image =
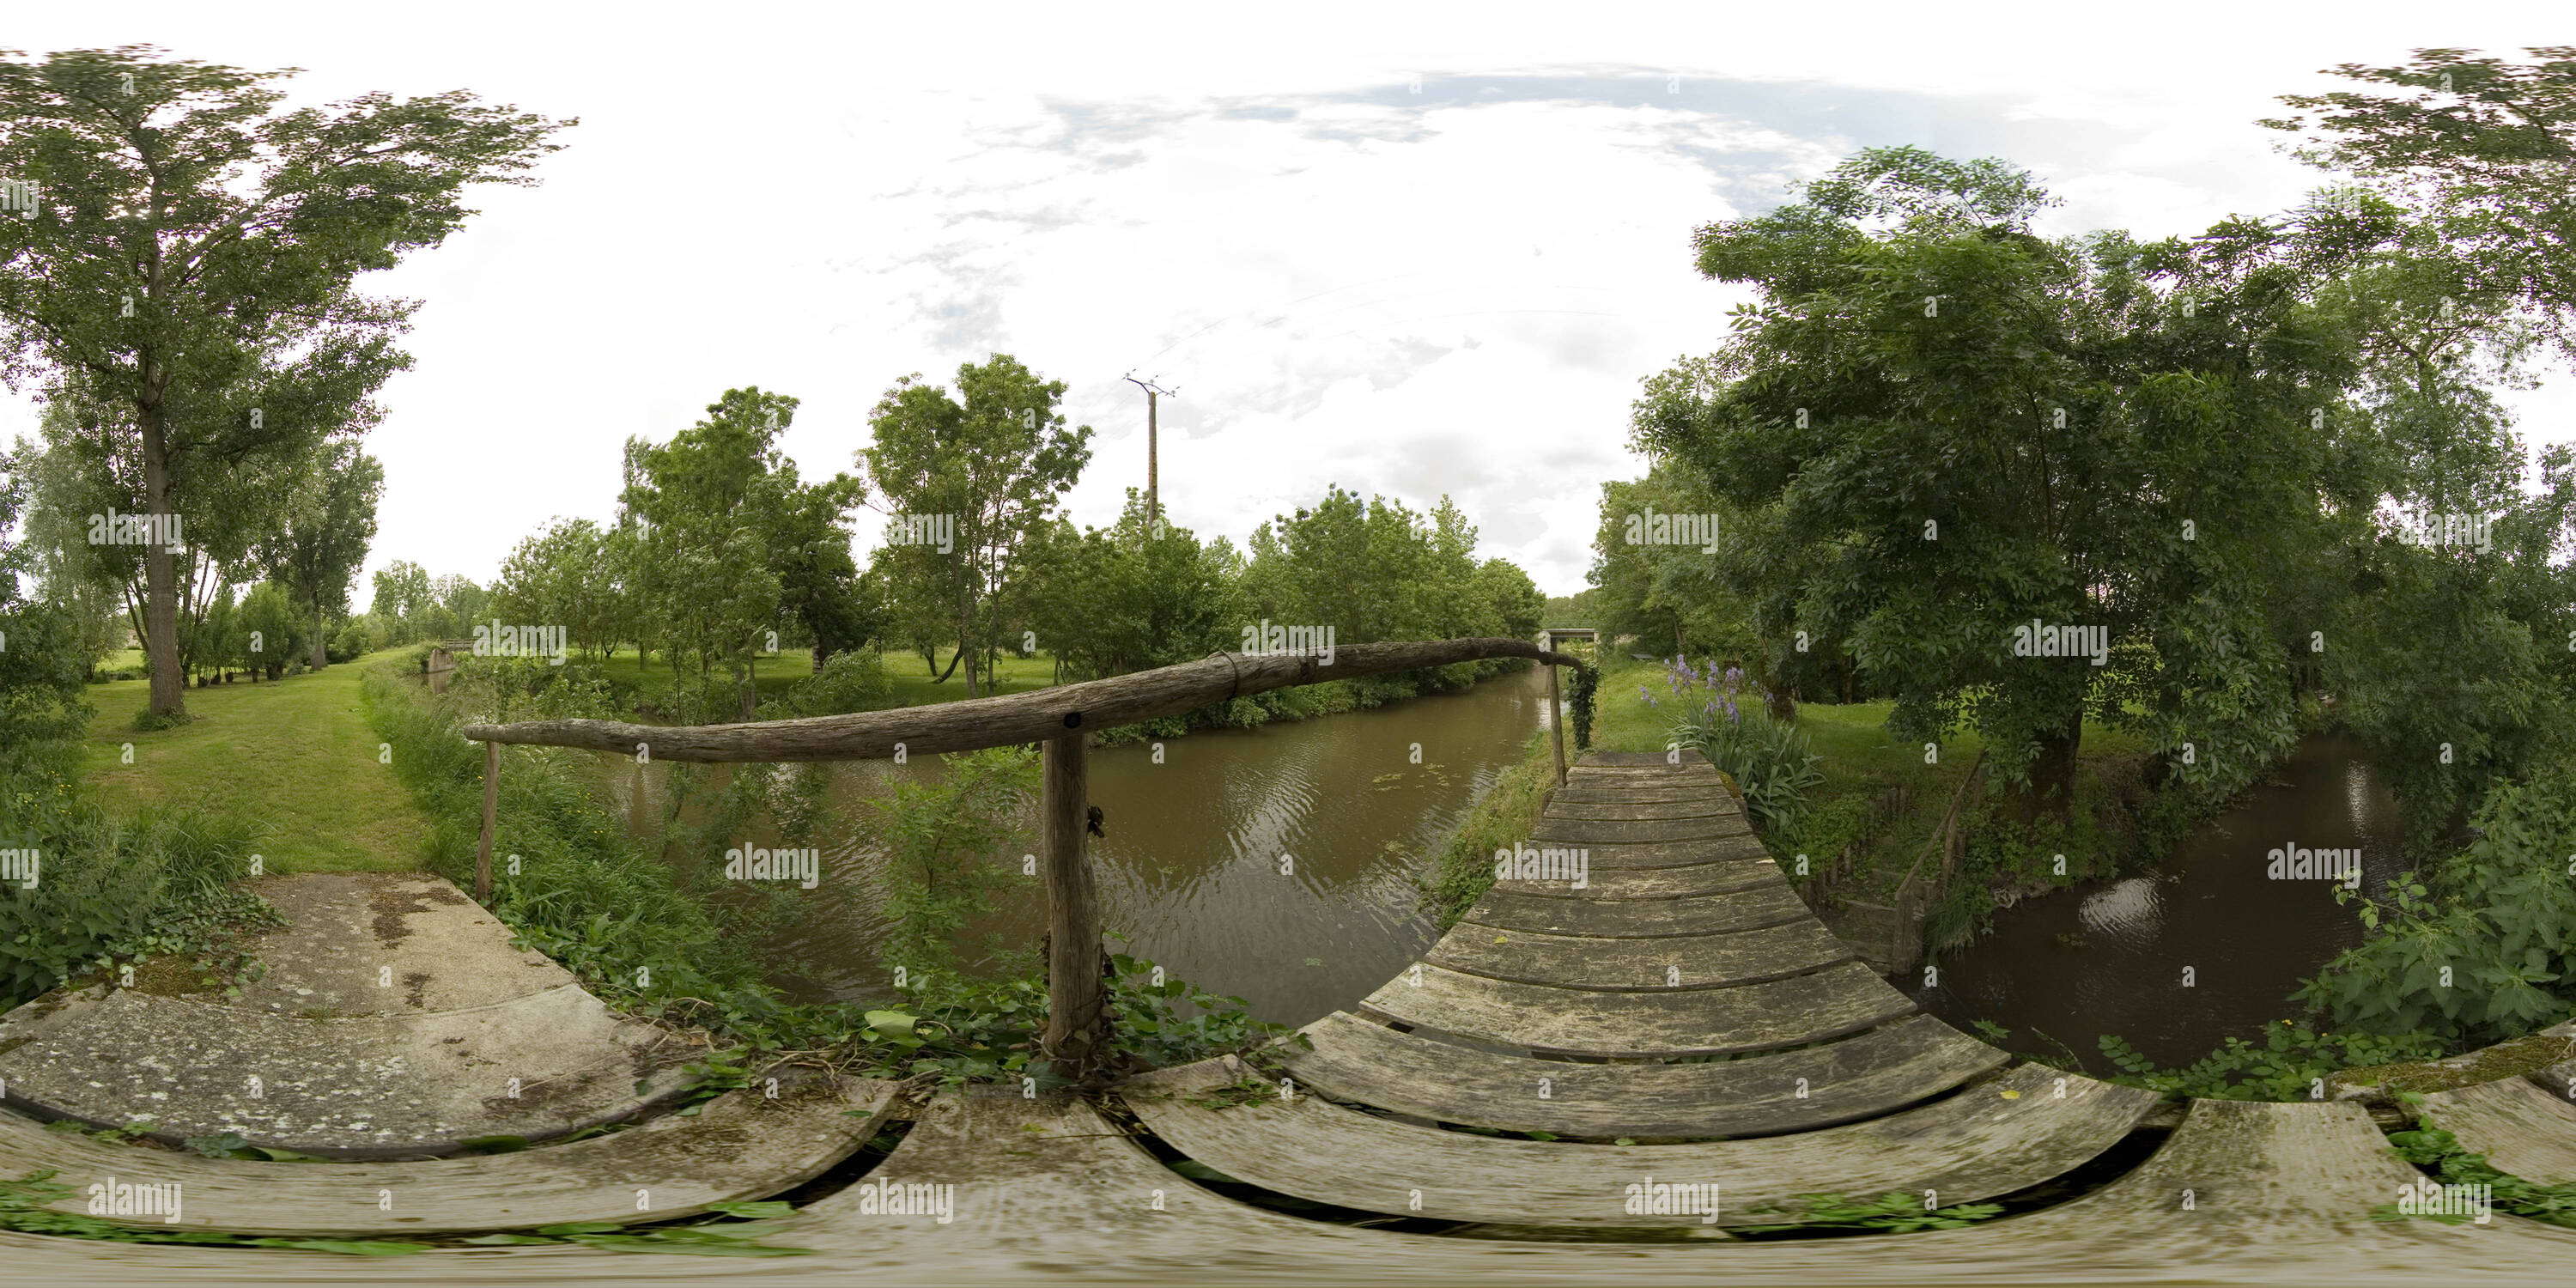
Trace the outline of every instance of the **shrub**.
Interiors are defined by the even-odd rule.
[[[148,809],[129,816],[114,812],[80,790],[74,775],[80,758],[77,744],[53,743],[10,749],[1,768],[10,791],[0,797],[0,840],[7,848],[35,850],[41,862],[33,889],[12,881],[0,896],[0,1010],[43,994],[126,939],[137,938],[225,895],[231,881],[245,873],[260,832],[252,823],[184,810]]]
[[[2363,943],[2333,958],[2299,993],[2299,1000],[2322,1008],[2338,1027],[2385,1034],[2430,1030],[2468,1042],[2513,1037],[2562,1020],[2576,1010],[2566,981],[2576,970],[2576,889],[2568,882],[2569,855],[2576,855],[2576,766],[2556,761],[2525,783],[2501,782],[2489,790],[2474,816],[2482,834],[2467,848],[2394,880],[2382,895],[2362,899],[2358,912],[2368,934]],[[2339,902],[2354,893],[2336,888]]]
[[[796,716],[819,716],[875,710],[886,705],[893,691],[881,657],[871,650],[837,652],[823,664],[822,669],[799,681],[788,694],[787,705]]]
[[[370,632],[361,620],[353,619],[344,624],[326,643],[326,658],[334,663],[351,661],[373,650]]]

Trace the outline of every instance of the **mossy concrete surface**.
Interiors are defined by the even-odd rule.
[[[686,1091],[679,1066],[704,1055],[703,1040],[614,1012],[542,955],[511,947],[508,930],[446,881],[422,874],[324,873],[272,879],[257,887],[290,921],[250,943],[266,972],[235,997],[150,986],[159,976],[62,989],[0,1018],[0,1070],[10,1106],[42,1118],[68,1118],[105,1126],[146,1125],[164,1143],[230,1135],[255,1145],[332,1158],[398,1157],[455,1153],[476,1137],[513,1136],[538,1140],[639,1113]]]

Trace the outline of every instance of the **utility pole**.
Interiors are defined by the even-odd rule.
[[[1159,508],[1157,467],[1158,447],[1157,404],[1160,396],[1177,396],[1176,391],[1163,390],[1150,381],[1138,379],[1131,374],[1125,377],[1128,382],[1137,384],[1148,393],[1148,449],[1147,500],[1149,524],[1159,523]]]

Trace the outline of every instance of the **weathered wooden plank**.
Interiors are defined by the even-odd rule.
[[[1109,961],[1102,944],[1101,908],[1094,878],[1086,857],[1087,734],[1074,732],[1043,743],[1039,845],[1049,921],[1046,976],[1051,1008],[1041,1042],[1042,1053],[1076,1079],[1089,1075],[1107,1034],[1106,987]]]
[[[1015,1090],[1006,1095],[944,1093],[932,1100],[892,1155],[861,1181],[804,1208],[769,1242],[814,1249],[824,1255],[762,1263],[755,1280],[841,1288],[852,1286],[1021,1284],[1055,1277],[1126,1283],[1231,1283],[1256,1265],[1301,1267],[1288,1282],[1347,1282],[1349,1267],[1399,1260],[1418,1265],[1455,1266],[1461,1240],[1350,1227],[1250,1206],[1206,1189],[1169,1168],[1078,1096],[1050,1095],[1024,1101]],[[592,1271],[596,1282],[637,1282],[651,1263],[684,1261],[619,1253],[616,1262]],[[887,1211],[886,1197],[918,1194],[933,1185],[950,1201],[946,1213]],[[658,1269],[675,1284],[689,1274],[707,1283],[705,1268],[676,1265]]]
[[[1582,851],[1594,866],[1632,868],[1688,866],[1697,863],[1759,861],[1769,857],[1759,840],[1746,832],[1730,836],[1676,841],[1644,842],[1575,842],[1535,837],[1530,844],[1537,848],[1573,849]]]
[[[1570,769],[1567,786],[1668,786],[1685,785],[1705,790],[1725,791],[1723,779],[1713,767],[1702,764],[1671,767],[1623,767],[1579,766]]]
[[[1652,899],[1718,893],[1755,888],[1782,881],[1775,866],[1765,859],[1651,868],[1630,868],[1608,865],[1588,867],[1584,888],[1574,888],[1569,880],[1497,880],[1494,889],[1543,897],[1616,900]]]
[[[2372,1210],[2397,1202],[2400,1189],[2427,1179],[2392,1153],[2364,1107],[2350,1102],[2283,1103],[2194,1100],[2182,1126],[2141,1166],[2094,1193],[2066,1204],[1991,1224],[1908,1236],[1902,1242],[1928,1263],[1954,1267],[1972,1258],[1989,1265],[2080,1251],[2088,1265],[2156,1269],[2162,1279],[2233,1282],[2405,1282],[2424,1274],[2447,1282],[2467,1270],[2562,1249],[2558,1256],[2576,1254],[2576,1233],[2502,1215],[2486,1226],[2374,1220]]]
[[[2422,1110],[2436,1125],[2453,1133],[2467,1150],[2484,1154],[2499,1170],[2550,1185],[2576,1180],[2576,1105],[2522,1077],[2516,1077],[2427,1094]]]
[[[1721,786],[1714,783],[1643,782],[1636,784],[1607,784],[1595,779],[1585,779],[1555,789],[1548,799],[1551,803],[1560,802],[1599,804],[1618,804],[1632,802],[1671,803],[1709,801],[1725,801],[1725,808],[1739,809]]]
[[[1636,752],[1612,751],[1594,751],[1585,754],[1578,763],[1582,768],[1643,767],[1662,769],[1668,767],[1667,753],[1662,751]],[[1710,763],[1703,754],[1695,750],[1685,750],[1680,753],[1680,767],[1706,766]]]
[[[1425,962],[1460,972],[1511,981],[1607,991],[1657,991],[1742,985],[1808,973],[1853,958],[1850,948],[1818,922],[1808,918],[1754,930],[1656,939],[1578,937],[1477,927],[1452,930],[1423,957]]]
[[[1696,795],[1680,799],[1615,801],[1572,800],[1561,796],[1550,799],[1542,817],[1567,820],[1639,820],[1740,819],[1743,815],[1729,803],[1721,804],[1704,796]]]
[[[464,737],[489,742],[571,746],[632,755],[643,744],[655,759],[700,762],[812,762],[892,757],[900,747],[915,755],[1035,742],[1176,715],[1217,702],[1279,688],[1498,657],[1522,657],[1552,664],[1579,665],[1578,659],[1540,649],[1530,641],[1505,637],[1359,644],[1338,649],[1329,664],[1318,656],[1221,654],[1198,661],[1027,693],[880,711],[789,720],[702,726],[652,726],[601,720],[555,720],[466,727]]]
[[[1750,826],[1737,816],[1711,816],[1698,818],[1649,820],[1603,820],[1543,818],[1531,830],[1530,839],[1535,844],[1600,845],[1634,843],[1712,840],[1750,835]]]
[[[181,1218],[131,1217],[132,1224],[255,1234],[384,1235],[510,1230],[575,1221],[656,1222],[703,1212],[712,1203],[766,1198],[815,1177],[875,1135],[892,1100],[893,1083],[853,1079],[838,1090],[822,1085],[783,1089],[777,1101],[753,1091],[728,1092],[691,1117],[664,1116],[606,1136],[506,1154],[421,1161],[314,1164],[243,1162],[101,1142],[82,1135],[50,1131],[15,1115],[0,1114],[0,1176],[50,1169],[79,1192],[54,1210],[86,1213],[85,1186],[106,1181],[182,1185]],[[379,1206],[385,1191],[392,1193],[390,1211]]]
[[[1599,938],[1653,938],[1739,931],[1812,918],[1807,905],[1775,875],[1771,879],[1722,892],[1649,899],[1587,899],[1534,895],[1498,884],[1463,915],[1460,924]]]
[[[1548,987],[1468,975],[1426,964],[1402,974],[1364,1000],[1366,1011],[1400,1022],[1536,1052],[1608,1056],[1730,1054],[1834,1040],[1914,1012],[1914,1004],[1859,963],[1848,963],[1802,976],[1729,988],[1632,993]]]
[[[1877,1116],[1928,1098],[2008,1063],[2008,1056],[1926,1015],[1913,1015],[1835,1043],[1733,1060],[1682,1064],[1590,1064],[1508,1055],[1443,1043],[1338,1012],[1305,1027],[1312,1050],[1289,1048],[1284,1064],[1295,1079],[1339,1099],[1442,1121],[1502,1130],[1602,1137],[1713,1137],[1802,1131]]]
[[[1391,1213],[1408,1212],[1419,1194],[1419,1214],[1446,1219],[1537,1226],[1670,1227],[1704,1222],[1627,1210],[1630,1187],[1647,1180],[1718,1185],[1723,1197],[1714,1224],[1778,1221],[1752,1211],[1821,1190],[1857,1194],[1936,1191],[1944,1203],[1975,1201],[2034,1185],[2078,1167],[2124,1136],[2158,1100],[2155,1094],[2029,1065],[1935,1103],[1884,1118],[1794,1135],[1715,1143],[1627,1146],[1512,1140],[1423,1127],[1366,1114],[1308,1095],[1213,1109],[1188,1100],[1238,1076],[1222,1062],[1210,1061],[1144,1076],[1122,1086],[1122,1097],[1143,1123],[1182,1153],[1235,1177],[1313,1201]]]

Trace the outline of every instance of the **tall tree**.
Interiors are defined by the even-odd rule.
[[[348,441],[332,442],[285,511],[284,524],[256,547],[252,558],[312,612],[314,624],[312,670],[321,670],[328,664],[325,650],[331,618],[346,612],[351,583],[376,533],[376,509],[385,478],[381,464]]]
[[[2409,213],[2466,271],[2462,295],[2496,293],[2529,304],[2563,354],[2576,359],[2576,46],[2528,47],[2532,61],[2515,62],[2451,48],[2418,48],[2407,63],[2386,68],[2346,63],[2329,70],[2359,84],[2357,88],[2282,97],[2298,113],[2261,124],[2307,137],[2301,156],[2314,164],[2353,175],[2411,207]]]
[[[522,183],[557,124],[455,93],[400,100],[378,92],[323,108],[280,109],[282,72],[254,72],[191,61],[161,61],[148,46],[58,53],[37,62],[0,57],[0,174],[32,181],[42,195],[35,218],[0,220],[0,377],[55,380],[133,412],[116,452],[138,475],[146,514],[180,515],[197,478],[266,455],[302,456],[322,440],[361,432],[373,417],[370,395],[409,359],[393,345],[414,305],[357,294],[354,278],[444,240],[470,213],[459,200],[472,183]],[[153,712],[182,716],[174,560],[164,545],[144,551]]]
[[[1786,540],[1830,559],[1795,561],[1800,596],[1850,632],[1839,643],[1898,698],[1892,728],[1927,742],[1962,724],[1978,729],[2027,810],[2068,811],[2085,714],[2156,737],[2193,780],[2244,783],[2293,739],[2286,649],[2264,609],[2283,554],[2317,546],[2332,513],[2368,513],[2375,498],[2338,446],[2363,420],[2342,397],[2355,375],[2350,335],[2311,297],[2396,234],[2392,210],[2287,223],[2229,219],[2199,239],[2140,245],[2114,233],[2055,243],[2032,234],[2029,221],[2054,199],[2000,161],[1955,162],[1910,148],[1870,150],[1809,187],[1804,203],[1701,230],[1699,268],[1706,277],[1754,284],[1763,299],[1739,312],[1735,337],[1707,372],[1679,371],[1651,384],[1636,413],[1638,446],[1698,465],[1717,494],[1744,511],[1776,506]],[[2066,649],[2066,626],[2098,628],[2119,647]]]
[[[751,387],[728,390],[700,421],[663,444],[628,441],[622,517],[638,543],[635,581],[646,602],[654,604],[675,667],[680,649],[696,653],[702,670],[721,657],[734,675],[744,719],[755,711],[757,658],[779,639],[802,631],[813,636],[819,656],[863,641],[867,623],[844,518],[864,491],[861,481],[845,472],[809,484],[775,443],[792,426],[797,398]]]
[[[970,695],[980,692],[975,660],[1000,642],[998,601],[1018,583],[1021,559],[1035,534],[1050,521],[1090,458],[1090,426],[1069,428],[1057,408],[1066,388],[1063,382],[1045,382],[1011,355],[994,354],[986,364],[960,364],[956,394],[908,374],[886,393],[870,415],[874,443],[858,453],[869,483],[909,538],[882,551],[878,566],[902,587],[897,593],[908,602],[941,604],[953,623]]]

